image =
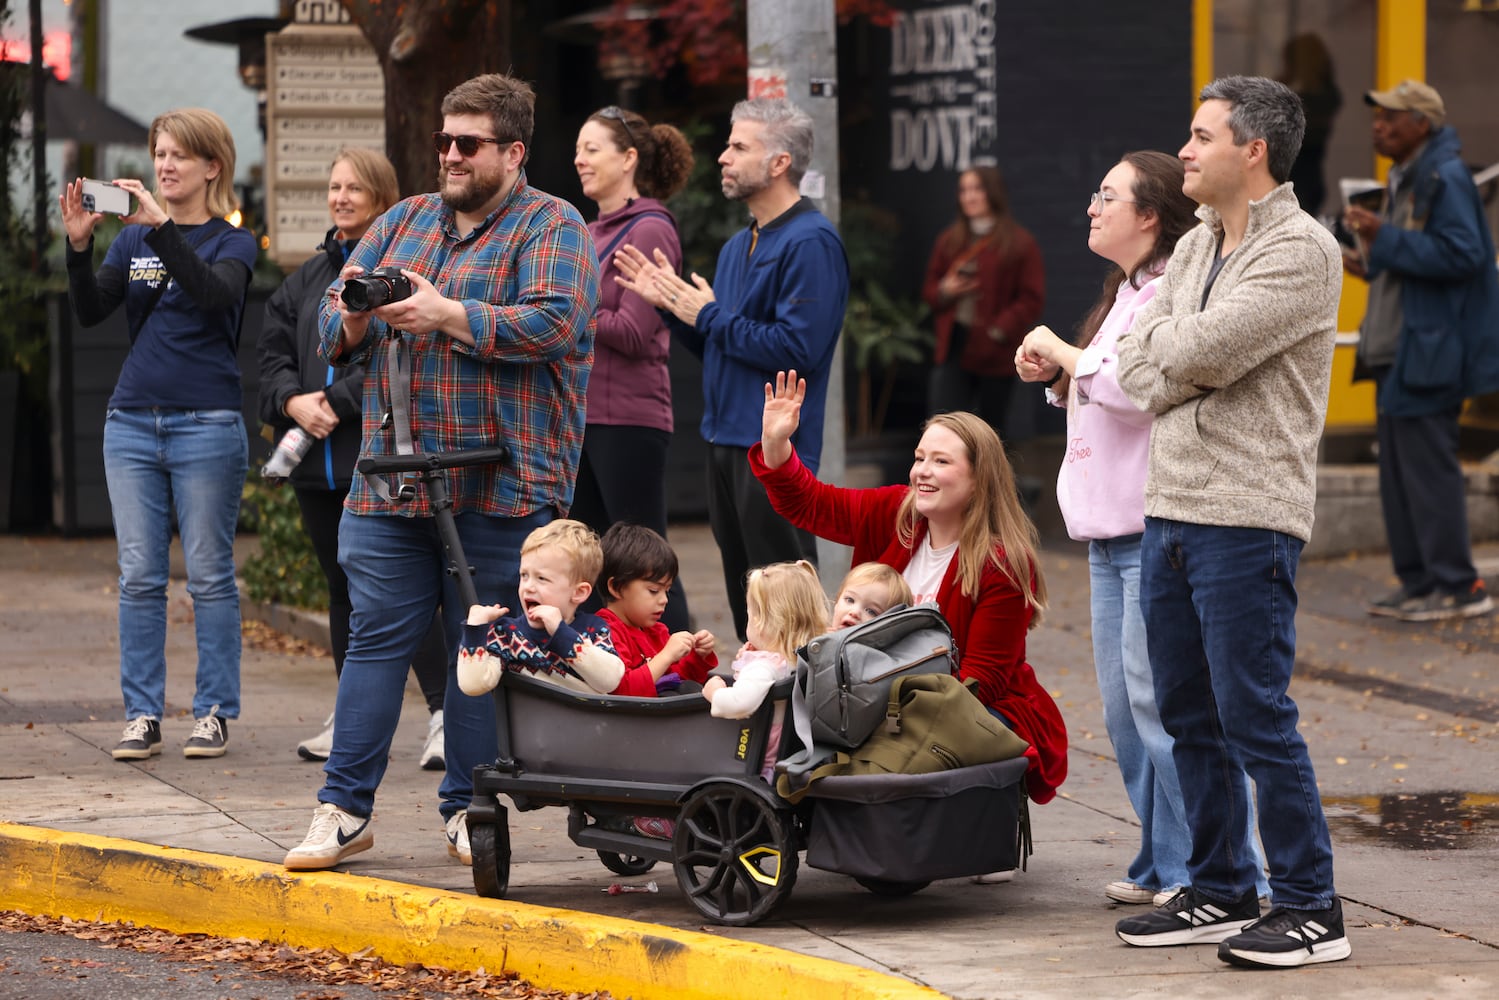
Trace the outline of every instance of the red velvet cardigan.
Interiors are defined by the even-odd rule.
[[[1067,775],[1067,733],[1062,714],[1025,659],[1026,635],[1033,612],[1019,591],[992,561],[985,565],[977,598],[963,595],[957,576],[959,560],[953,557],[939,589],[937,602],[952,631],[959,653],[959,678],[977,680],[979,700],[1011,721],[1015,732],[1030,743],[1027,790],[1037,804],[1051,800]],[[752,469],[765,488],[774,509],[793,524],[831,541],[853,547],[853,564],[874,560],[904,571],[914,552],[901,544],[896,529],[896,512],[910,487],[892,486],[869,489],[839,488],[822,483],[793,455],[787,463],[773,471],[764,462],[758,443],[748,452]],[[921,544],[925,524],[919,524],[913,546]]]

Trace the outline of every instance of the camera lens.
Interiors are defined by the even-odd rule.
[[[363,276],[349,279],[346,283],[341,295],[343,302],[353,311],[367,311],[388,303],[390,296],[390,288],[388,283],[384,280]]]

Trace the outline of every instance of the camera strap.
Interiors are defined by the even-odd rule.
[[[411,384],[411,353],[409,341],[397,330],[388,339],[386,348],[388,400],[382,426],[390,426],[393,430],[396,455],[409,455],[414,453],[410,416]],[[403,503],[415,499],[415,484],[409,481],[399,483],[393,491],[383,475],[365,472],[366,481],[380,498],[392,503]]]

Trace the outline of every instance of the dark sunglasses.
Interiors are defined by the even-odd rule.
[[[454,135],[441,131],[437,131],[432,134],[435,150],[440,155],[446,155],[450,147],[456,143],[461,155],[465,157],[474,157],[478,152],[482,143],[489,143],[500,145],[505,145],[517,141],[504,139],[483,137],[471,135]]]
[[[597,112],[597,117],[618,121],[626,133],[630,144],[629,148],[639,148],[638,144],[628,123],[625,116],[625,111],[617,106],[608,106]]]

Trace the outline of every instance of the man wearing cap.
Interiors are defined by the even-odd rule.
[[[1375,380],[1380,489],[1388,543],[1400,587],[1369,604],[1369,613],[1413,622],[1484,615],[1494,606],[1473,564],[1466,515],[1465,478],[1458,458],[1459,416],[1465,398],[1499,389],[1499,293],[1494,246],[1477,189],[1459,155],[1459,142],[1438,92],[1424,83],[1407,79],[1388,91],[1368,91],[1364,101],[1372,107],[1374,151],[1392,160],[1384,209],[1380,213],[1349,206],[1343,220],[1367,248],[1367,268],[1356,252],[1344,250],[1345,270],[1371,282],[1358,350],[1359,371]]]

